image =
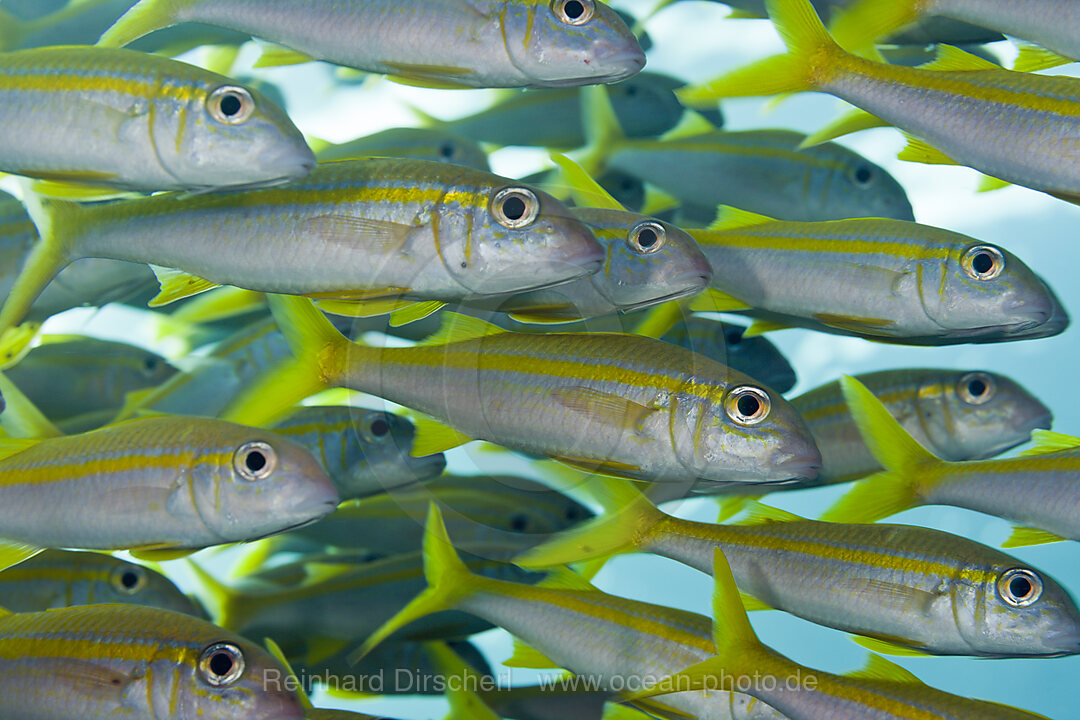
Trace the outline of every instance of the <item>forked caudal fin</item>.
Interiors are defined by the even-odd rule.
[[[294,296],[268,295],[267,299],[273,314],[295,357],[285,360],[258,378],[233,400],[221,415],[222,419],[254,426],[262,426],[279,419],[301,400],[317,392],[334,386],[343,371],[347,353],[351,344],[308,299]]]
[[[27,257],[0,311],[0,334],[18,324],[27,314],[34,302],[57,274],[66,266],[80,257],[74,248],[78,236],[80,207],[77,203],[49,200],[27,191],[24,200],[28,211],[38,231],[40,238]]]
[[[457,601],[471,593],[477,580],[462,561],[453,547],[447,533],[441,513],[433,501],[429,506],[429,510],[423,544],[424,572],[428,587],[371,635],[356,652],[349,656],[349,662],[356,662],[393,633],[413,621],[434,613],[453,608]]]
[[[871,522],[917,505],[920,477],[925,475],[927,470],[945,462],[924,448],[897,422],[880,401],[859,380],[846,376],[840,379],[840,384],[853,418],[868,449],[885,470],[864,480],[819,518],[824,521],[841,522]]]
[[[103,33],[97,44],[102,47],[122,47],[154,31],[175,25],[182,21],[180,15],[185,6],[193,4],[192,0],[141,0],[131,8]]]
[[[828,32],[808,0],[767,0],[766,6],[776,28],[788,50],[787,54],[770,57],[735,70],[705,84],[676,90],[676,94],[688,107],[709,107],[715,100],[727,97],[764,96],[817,89],[820,75],[828,72],[837,59],[846,53]]]

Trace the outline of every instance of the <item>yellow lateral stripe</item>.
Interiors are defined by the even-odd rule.
[[[170,660],[177,664],[194,665],[197,651],[191,648],[173,645],[155,637],[142,638],[131,636],[111,638],[99,636],[87,639],[76,639],[42,636],[46,633],[28,633],[24,635],[0,632],[0,660],[24,660],[28,658],[56,658],[89,660],[116,659],[134,661],[147,661],[161,659]]]
[[[948,259],[957,247],[914,238],[908,241],[892,239],[875,242],[855,237],[850,239],[825,235],[797,235],[781,232],[769,234],[748,234],[745,230],[729,231],[720,230],[716,231],[694,229],[691,234],[702,244],[707,247],[711,245],[796,252],[849,254],[854,255],[884,255],[901,258],[924,259]],[[768,224],[757,227],[768,228]]]
[[[162,82],[168,78],[152,77],[153,82],[112,75],[81,75],[46,72],[31,74],[16,74],[4,71],[0,64],[0,92],[30,91],[34,92],[117,93],[146,99],[165,98],[186,103],[206,96],[207,90],[199,85]]]
[[[803,420],[809,422],[843,414],[851,415],[848,407],[841,394],[832,403],[815,406],[799,413]],[[910,398],[914,398],[914,388],[909,387],[895,390],[873,393],[885,406]]]
[[[209,455],[197,455],[193,449],[182,449],[173,454],[148,455],[138,454],[116,457],[89,458],[64,456],[27,463],[25,456],[22,463],[15,464],[27,451],[11,457],[9,462],[0,464],[0,486],[33,485],[55,482],[77,481],[84,476],[125,473],[142,470],[155,470],[197,466],[228,467],[231,462],[232,452]]]

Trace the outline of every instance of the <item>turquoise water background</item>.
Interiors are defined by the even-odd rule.
[[[898,131],[880,128],[841,140],[845,144],[889,170],[906,188],[918,221],[951,229],[1008,248],[1044,277],[1072,313],[1080,315],[1080,250],[1075,236],[1080,225],[1080,208],[1021,187],[976,194],[977,173],[965,168],[915,165],[894,159],[903,142]],[[1017,380],[1053,410],[1055,431],[1080,434],[1076,328],[1057,337],[1016,343],[925,348],[906,348],[792,329],[771,335],[798,372],[799,381],[792,396],[846,374],[910,367],[942,367],[1003,373]],[[339,142],[387,127],[416,124],[409,103],[446,119],[480,109],[497,95],[490,91],[432,91],[381,82],[347,86],[336,85],[331,67],[316,64],[260,72],[284,90],[290,114],[304,133]],[[646,24],[655,46],[648,53],[648,69],[699,82],[743,63],[783,50],[768,21],[725,20],[726,5],[688,0],[666,9]],[[1073,682],[1080,674],[1080,657],[1051,659],[993,660],[962,658],[897,658],[927,684],[955,693],[1011,704],[1058,719],[1080,718]],[[616,557],[595,579],[601,590],[710,615],[711,578],[672,561],[644,555]],[[777,612],[754,613],[753,625],[765,642],[808,667],[837,672],[860,667],[867,653],[844,634]],[[780,127],[811,132],[838,114],[844,106],[829,96],[804,93],[774,107],[757,98],[727,102],[722,106],[730,129]],[[924,508],[903,513],[890,520],[946,530],[991,545],[999,545],[1009,533],[1008,522],[953,508]],[[1014,555],[1055,577],[1076,596],[1080,596],[1080,545],[1071,542],[1013,550]],[[381,699],[352,702],[316,695],[316,702],[405,718],[443,717],[442,700]],[[49,329],[78,329],[145,342],[145,338],[132,337],[124,314],[76,311],[52,323]],[[766,502],[814,518],[847,488],[843,487],[772,495]],[[523,463],[478,453],[467,446],[449,453],[451,471],[528,470]],[[493,170],[510,176],[539,169],[546,153],[506,148],[492,155]],[[499,630],[480,635],[480,643],[494,663],[509,656],[509,639]],[[706,499],[679,504],[676,513],[702,520],[715,519],[715,504]],[[640,14],[650,2],[613,3]],[[1007,42],[993,47],[1008,61],[1015,51]],[[532,671],[514,670],[514,681],[530,682]],[[245,51],[240,61],[250,63],[255,54]]]

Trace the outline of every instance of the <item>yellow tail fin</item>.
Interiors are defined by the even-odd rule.
[[[439,508],[432,502],[429,508],[423,547],[425,577],[429,586],[393,617],[387,621],[367,639],[357,651],[349,656],[350,663],[359,660],[389,636],[411,622],[436,612],[453,608],[458,601],[472,592],[479,579],[469,571],[451,544]]]
[[[175,25],[180,22],[179,13],[185,5],[191,4],[191,0],[142,0],[131,8],[103,33],[97,44],[102,47],[122,47],[154,31]]]

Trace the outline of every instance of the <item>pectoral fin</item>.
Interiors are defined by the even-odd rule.
[[[446,451],[460,446],[474,439],[439,421],[424,415],[412,415],[412,419],[416,429],[412,448],[410,454],[414,457],[421,457]]]
[[[152,265],[150,265],[160,285],[160,292],[148,303],[148,307],[158,307],[219,287],[219,284],[175,269]]]
[[[647,415],[657,411],[651,408],[622,397],[581,386],[568,386],[553,389],[550,393],[555,400],[564,407],[587,416],[605,424],[613,425],[630,430],[636,430]]]
[[[331,244],[353,247],[362,247],[384,254],[395,253],[401,250],[416,226],[347,215],[324,215],[311,218],[301,223],[301,232]]]
[[[920,139],[904,133],[908,145],[896,156],[901,160],[926,164],[951,165],[956,165],[960,164],[941,151]]]

